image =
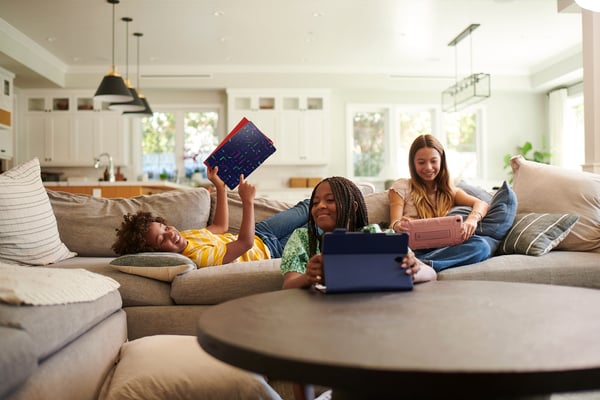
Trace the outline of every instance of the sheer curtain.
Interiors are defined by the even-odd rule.
[[[550,143],[551,163],[552,165],[563,166],[566,154],[564,153],[565,145],[566,118],[568,107],[568,91],[565,87],[561,89],[556,89],[549,93],[549,104],[548,108],[549,124],[549,135]]]

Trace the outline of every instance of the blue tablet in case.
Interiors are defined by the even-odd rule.
[[[332,233],[326,233],[323,237],[323,263],[324,285],[319,288],[326,293],[412,290],[413,286],[412,276],[407,274],[401,266],[402,259],[408,250],[408,235],[404,233],[385,233],[347,232],[343,229],[337,229]]]

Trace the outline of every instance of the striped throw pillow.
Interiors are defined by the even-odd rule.
[[[51,264],[76,255],[67,248],[60,239],[55,216],[45,189],[41,180],[41,172],[38,158],[34,159],[13,168],[0,175],[0,262],[16,264],[41,265]]]
[[[571,214],[529,213],[518,213],[512,227],[504,238],[496,254],[520,254],[536,256],[544,255],[557,246],[571,231],[578,220],[579,216]]]

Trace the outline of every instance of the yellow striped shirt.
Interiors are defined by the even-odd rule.
[[[193,260],[199,268],[209,266],[222,265],[227,249],[226,244],[237,240],[237,235],[229,233],[219,234],[215,234],[204,228],[202,229],[181,231],[180,233],[188,242],[182,254]],[[253,247],[232,262],[263,260],[270,258],[270,252],[261,239],[255,235]]]

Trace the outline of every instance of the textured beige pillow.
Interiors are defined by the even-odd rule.
[[[562,250],[600,252],[600,175],[553,166],[526,160],[521,156],[511,158],[511,166],[514,172],[513,189],[517,196],[518,202],[517,213],[539,213],[572,214],[578,215],[580,218],[571,231],[555,249]]]
[[[120,225],[126,213],[135,213],[140,210],[151,212],[166,219],[167,223],[173,225],[180,230],[202,228],[207,225],[210,209],[210,194],[206,189],[200,188],[187,190],[176,190],[157,194],[140,196],[129,198],[98,198],[90,196],[60,192],[48,191],[48,195],[55,214],[61,238],[70,249],[77,252],[81,256],[98,256],[103,257],[116,256],[111,247],[116,238],[116,230]]]
[[[57,262],[75,256],[65,245],[61,240],[57,226],[57,222],[41,179],[39,160],[36,158],[13,168],[0,175],[0,261],[16,264],[45,265]]]
[[[209,355],[200,347],[195,336],[157,335],[141,338],[122,344],[120,358],[111,375],[106,379],[98,400],[161,400],[206,399],[217,400],[246,399],[250,400],[263,399],[280,399],[278,395],[265,381],[262,377],[226,364]]]
[[[189,258],[179,253],[157,252],[143,252],[143,253],[123,255],[111,261],[110,265],[114,268],[122,272],[168,282],[171,282],[176,276],[197,269],[196,264]]]
[[[389,205],[388,194],[387,190],[382,192],[378,192],[371,194],[365,196],[365,200],[368,212],[369,223],[374,224],[382,224],[386,227],[389,223]]]

